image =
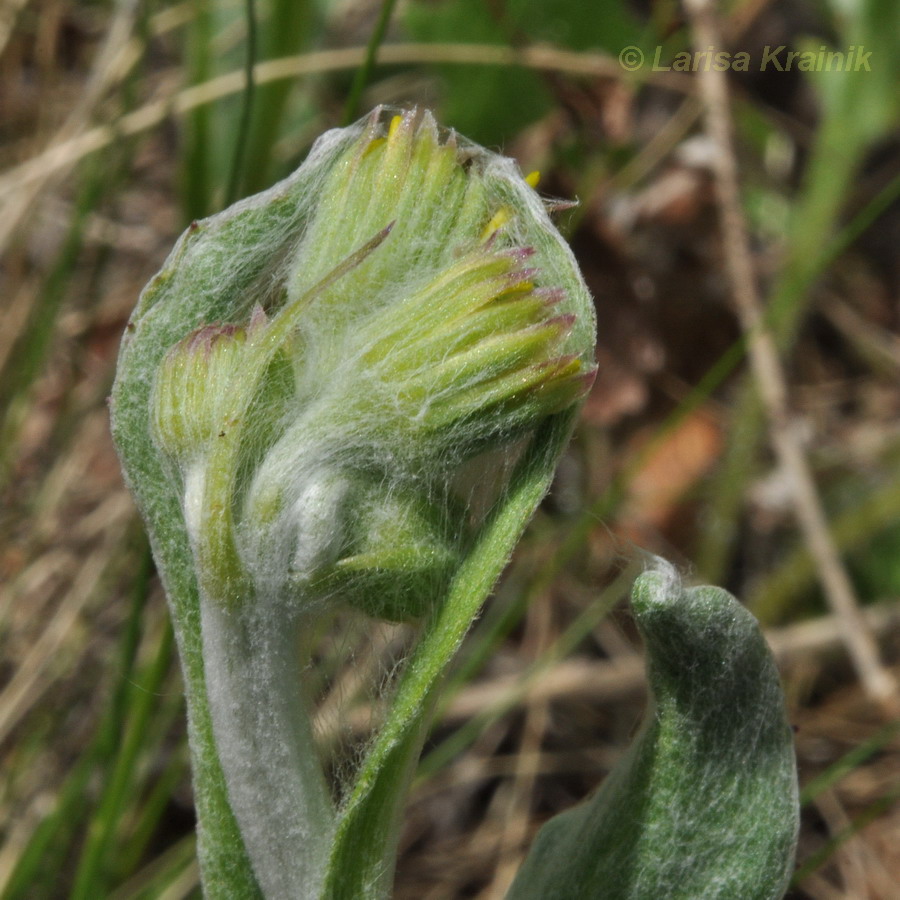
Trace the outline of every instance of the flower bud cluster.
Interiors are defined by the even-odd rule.
[[[430,114],[412,110],[385,120],[379,111],[357,128],[357,138],[335,150],[307,223],[285,265],[280,291],[267,286],[267,315],[258,304],[249,322],[202,326],[175,345],[160,364],[152,397],[155,443],[197,488],[193,502],[206,511],[188,516],[195,548],[213,547],[210,565],[224,552],[259,590],[275,594],[291,584],[308,599],[311,593],[335,592],[373,614],[395,619],[421,616],[428,584],[449,574],[473,525],[471,512],[452,494],[462,465],[524,438],[543,419],[577,404],[593,382],[593,309],[571,255],[551,225],[540,200],[511,162],[438,130]]]

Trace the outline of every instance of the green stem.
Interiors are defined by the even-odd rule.
[[[323,876],[334,826],[334,811],[314,743],[309,716],[301,694],[303,662],[299,652],[298,617],[291,623],[278,602],[270,603],[261,597],[232,608],[207,597],[201,599],[201,623],[208,695],[214,735],[231,805],[263,894],[270,898],[315,898]]]
[[[388,718],[361,769],[338,824],[323,896],[329,900],[361,900],[389,895],[402,806],[444,673],[480,608],[506,564],[513,549],[535,509],[550,485],[558,456],[569,437],[575,416],[570,412],[549,419],[535,437],[532,447],[517,469],[507,493],[454,578],[443,605],[430,624],[407,667]]]
[[[206,689],[207,682],[198,617],[196,588],[175,592],[173,580],[167,580],[167,593],[172,604],[185,681],[193,781],[198,824],[197,829],[198,850],[205,896],[209,900],[255,900],[263,896],[253,871],[245,845],[229,801],[228,791],[217,750]]]

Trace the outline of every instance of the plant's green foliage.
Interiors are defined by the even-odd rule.
[[[578,900],[589,896],[613,900],[646,900],[650,898],[774,900],[784,894],[791,872],[798,825],[798,799],[793,744],[776,669],[762,633],[752,615],[725,591],[714,587],[684,588],[672,571],[646,572],[636,583],[633,594],[634,615],[646,642],[653,703],[634,745],[590,801],[550,821],[543,827],[509,894],[509,900]]]
[[[139,302],[123,343],[111,407],[116,445],[148,526],[173,611],[186,675],[205,888],[211,897],[379,897],[389,890],[401,807],[442,674],[545,490],[593,374],[594,309],[570,252],[553,227],[541,200],[513,163],[438,128],[431,115],[413,110],[389,117],[378,111],[356,125],[323,135],[298,173],[277,186],[189,229]],[[348,802],[336,809],[319,762],[303,688],[309,648],[299,639],[339,603],[349,603],[373,617],[416,620],[423,637],[402,673],[386,724],[356,773],[336,787]]]

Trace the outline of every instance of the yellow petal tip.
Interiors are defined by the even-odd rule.
[[[482,242],[486,241],[495,233],[508,223],[512,217],[512,210],[508,207],[501,207],[494,215],[484,228],[481,237]]]

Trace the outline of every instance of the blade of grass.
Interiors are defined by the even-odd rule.
[[[255,193],[265,188],[284,173],[276,169],[276,148],[285,126],[294,118],[287,115],[292,92],[306,86],[293,80],[283,79],[257,85],[252,121],[248,137],[247,159],[252,161],[252,166],[245,167],[243,185],[246,194]],[[268,17],[264,21],[260,30],[258,54],[261,60],[272,60],[288,57],[320,44],[323,36],[323,15],[313,0],[272,0]],[[294,114],[306,114],[305,109]]]
[[[244,76],[245,83],[242,96],[240,117],[235,138],[230,174],[226,191],[224,205],[229,206],[240,197],[241,185],[245,164],[253,106],[255,86],[254,73],[256,61],[257,31],[257,22],[255,0],[244,0],[244,10],[246,25],[246,42]]]
[[[130,40],[139,4],[134,0],[122,0],[116,4],[116,10],[104,35],[103,42],[93,61],[90,73],[74,107],[54,136],[51,146],[76,138],[82,134],[93,118],[100,103],[109,91],[124,80],[141,54],[140,44]],[[6,206],[0,219],[0,254],[19,234],[22,223],[34,208],[34,202],[42,188],[53,182],[54,169],[49,168],[37,173],[36,184],[23,184]]]
[[[186,836],[158,856],[137,873],[127,883],[108,895],[108,900],[162,900],[168,890],[178,885],[181,892],[176,896],[183,897],[195,894],[199,899],[199,871],[196,860],[196,840],[194,834]]]
[[[185,118],[181,154],[180,194],[185,217],[190,221],[210,213],[212,188],[210,182],[213,171],[209,164],[208,153],[212,130],[212,111],[209,104],[201,104],[191,109]],[[208,81],[212,77],[213,67],[211,48],[214,32],[210,0],[195,0],[193,19],[186,34],[185,75],[188,84],[195,85]]]
[[[890,743],[900,732],[900,719],[886,724],[868,739],[854,747],[822,773],[805,785],[800,794],[801,805],[806,805],[812,802],[823,792],[833,787],[848,774],[855,770]]]
[[[420,762],[417,774],[418,780],[427,780],[456,758],[475,741],[489,726],[520,701],[527,693],[530,686],[557,663],[563,659],[626,597],[631,584],[639,570],[638,565],[632,565],[599,594],[595,602],[591,603],[566,629],[528,670],[517,681],[515,690],[502,697],[492,706],[470,720],[427,754]],[[452,700],[452,691],[442,696],[442,707]],[[440,711],[435,720],[440,721]]]
[[[813,298],[810,289],[830,262],[876,217],[883,201],[877,197],[845,229],[844,238],[834,236],[835,226],[866,152],[896,123],[872,121],[872,115],[893,109],[896,120],[896,56],[890,43],[899,23],[899,7],[879,0],[859,4],[834,20],[839,46],[864,46],[882,60],[878,77],[866,72],[844,73],[838,79],[818,79],[823,112],[800,192],[793,202],[782,266],[768,295],[768,320],[781,353],[789,349]],[[717,584],[730,563],[739,513],[753,461],[758,459],[765,417],[751,386],[743,388],[736,404],[720,477],[713,480],[710,492],[714,524],[698,554],[704,577]],[[898,187],[894,181],[886,190],[891,197]]]
[[[127,838],[115,860],[115,877],[120,881],[131,876],[139,867],[152,840],[156,837],[161,822],[171,801],[173,793],[179,785],[189,780],[190,774],[189,759],[186,746],[182,740],[162,772],[158,775],[149,793],[142,800],[138,809],[128,811],[137,817]],[[184,715],[184,704],[180,697],[178,702],[170,704],[164,715],[160,716],[157,721],[161,726],[161,739],[168,733],[173,723]],[[159,755],[155,752],[148,757],[155,758]]]
[[[711,480],[708,501],[710,527],[704,530],[694,556],[699,573],[709,583],[721,583],[725,577],[728,564],[733,551],[739,512],[745,498],[746,488],[759,461],[758,433],[762,426],[763,414],[756,391],[745,387],[740,393],[734,408],[728,433],[730,437],[717,475]],[[859,236],[876,222],[881,214],[900,196],[900,174],[874,197],[830,240],[825,240],[824,249],[817,252],[818,262],[813,278],[817,277],[846,251]],[[750,604],[764,624],[774,621],[766,618],[767,612]]]
[[[361,113],[359,109],[359,102],[363,91],[370,79],[376,63],[379,49],[383,41],[397,0],[382,0],[378,18],[367,45],[363,62],[356,72],[350,89],[344,109],[342,124],[346,126],[353,122]]]
[[[50,896],[55,888],[46,880],[55,878],[63,868],[63,862],[80,832],[88,807],[88,783],[112,756],[127,709],[127,694],[130,689],[141,623],[149,594],[151,566],[148,547],[144,538],[132,590],[129,615],[122,633],[119,655],[119,672],[116,689],[95,732],[93,740],[78,760],[59,793],[54,811],[39,824],[25,847],[0,896],[5,900]],[[131,567],[130,555],[123,565]],[[48,892],[41,892],[40,885],[45,885]]]
[[[107,775],[103,792],[95,814],[88,827],[86,840],[79,862],[71,895],[72,900],[90,900],[107,894],[110,886],[108,882],[112,861],[118,852],[117,840],[113,839],[123,811],[130,801],[134,791],[137,772],[136,764],[148,741],[159,689],[170,670],[173,657],[174,639],[170,623],[166,620],[162,636],[155,648],[155,655],[143,678],[133,684],[129,704],[129,716],[123,739],[114,763]]]
[[[771,445],[782,469],[788,475],[795,507],[797,523],[817,563],[817,573],[831,610],[843,619],[848,652],[867,692],[873,697],[884,701],[896,694],[898,684],[880,660],[879,650],[860,613],[855,591],[829,531],[824,509],[805,452],[790,419],[787,381],[777,347],[777,329],[768,328],[760,294],[757,289],[748,229],[741,204],[738,170],[733,141],[733,125],[729,95],[724,72],[703,71],[698,79],[706,108],[707,134],[716,148],[714,174],[716,182],[725,255],[725,265],[736,313],[748,340],[748,354],[756,386],[765,409]],[[718,13],[708,0],[689,0],[687,6],[696,47],[722,46]],[[777,295],[768,306],[777,317],[780,312]]]
[[[896,480],[867,490],[859,490],[859,500],[850,508],[831,519],[830,528],[837,545],[843,553],[852,557],[855,551],[865,548],[876,534],[897,522],[900,512],[900,484]],[[763,620],[770,623],[780,623],[788,617],[792,603],[815,584],[815,563],[804,546],[799,546],[786,553],[777,566],[758,583],[747,599],[748,606]]]
[[[59,313],[66,296],[72,274],[81,254],[87,220],[106,192],[109,182],[102,177],[101,166],[90,165],[91,173],[83,182],[63,246],[45,279],[42,289],[38,293],[38,302],[32,308],[22,335],[13,347],[0,377],[0,488],[4,485],[8,477],[16,440],[26,412],[24,396],[40,372],[49,351]]]
[[[792,885],[801,885],[804,879],[821,867],[836,851],[843,844],[890,809],[900,798],[900,781],[891,788],[891,789],[852,820],[850,824],[834,835],[820,848],[809,856],[797,870],[792,879]]]

